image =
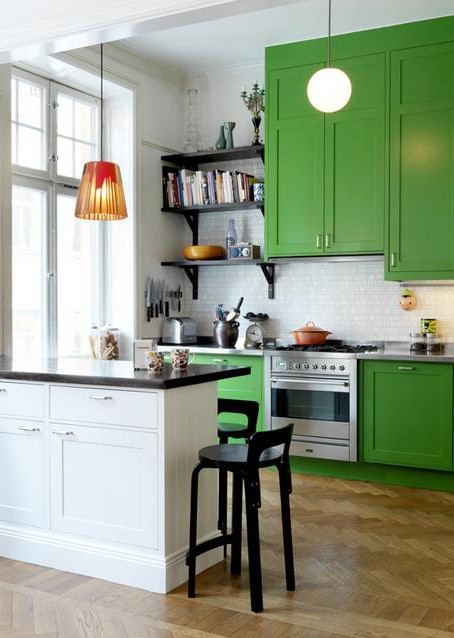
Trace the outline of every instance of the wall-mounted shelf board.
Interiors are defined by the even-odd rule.
[[[246,202],[241,202],[207,205],[191,206],[176,208],[161,208],[162,212],[177,214],[183,214],[195,212],[200,213],[204,213],[220,211],[232,211],[239,210],[237,211],[253,210],[260,209],[263,215],[264,209],[264,201],[248,201]]]
[[[241,159],[253,159],[258,158],[264,161],[264,144],[228,149],[222,149],[208,150],[191,153],[184,153],[161,156],[162,161],[191,168],[197,167],[201,164],[225,161],[233,161]]]

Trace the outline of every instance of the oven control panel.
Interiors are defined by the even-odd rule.
[[[274,356],[272,358],[271,368],[272,372],[285,372],[295,374],[301,374],[323,376],[349,376],[350,371],[348,359],[329,358],[325,356],[316,358],[298,355],[294,356],[284,356],[280,357]]]

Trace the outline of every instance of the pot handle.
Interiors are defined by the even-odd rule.
[[[315,327],[315,323],[313,321],[309,321],[306,323],[306,327]]]

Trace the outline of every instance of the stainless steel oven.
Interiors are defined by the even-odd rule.
[[[351,461],[357,461],[357,363],[354,355],[317,353],[286,352],[282,354],[274,353],[265,359],[266,375],[265,403],[266,423],[272,428],[278,428],[291,422],[295,424],[291,450],[292,455]]]

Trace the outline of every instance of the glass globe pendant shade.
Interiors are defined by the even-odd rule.
[[[310,103],[318,110],[327,113],[335,112],[341,109],[347,104],[350,99],[352,91],[351,81],[346,73],[340,69],[331,67],[327,67],[316,72],[310,79],[307,86],[307,93]]]

